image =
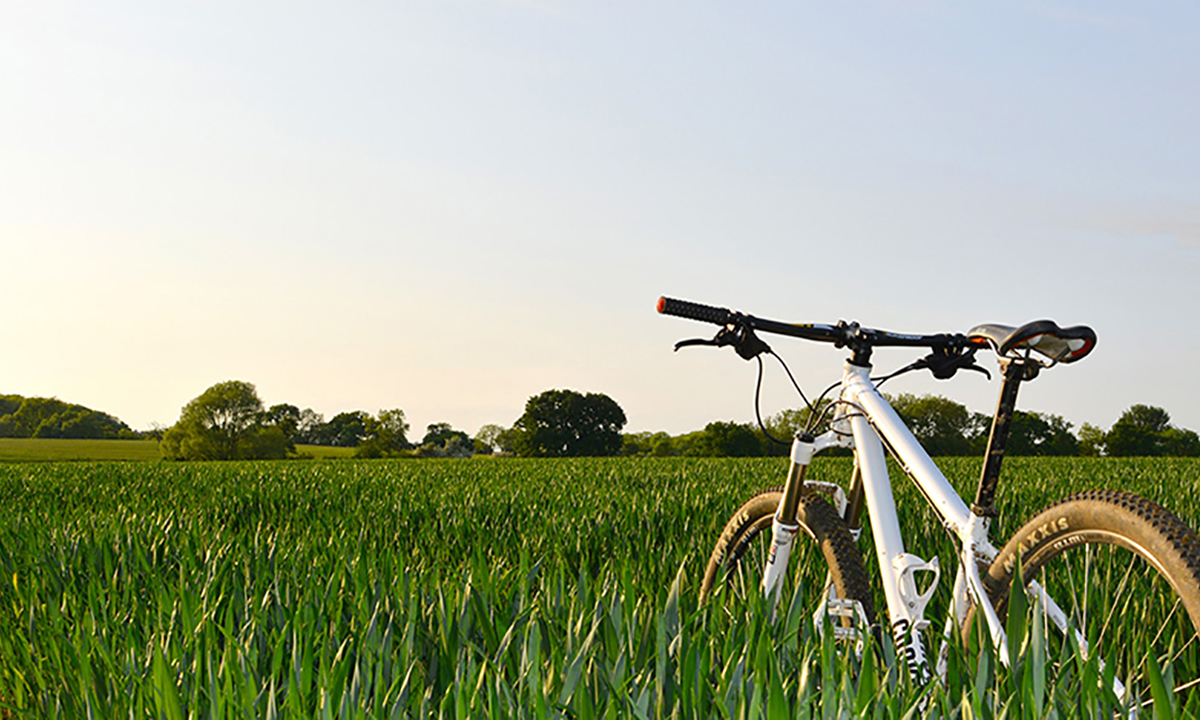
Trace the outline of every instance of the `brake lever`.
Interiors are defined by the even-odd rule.
[[[687,339],[679,341],[674,345],[674,352],[684,347],[693,346],[719,346],[716,338],[710,339],[695,338],[693,339]]]
[[[732,345],[740,357],[749,360],[764,352],[771,352],[770,347],[754,334],[752,330],[745,326],[727,326],[718,331],[712,339],[688,339],[677,342],[674,347],[675,351],[687,346],[707,346],[720,347]]]
[[[971,363],[961,366],[962,369],[980,372],[986,376],[989,381],[993,378],[990,373],[986,368],[975,364],[973,359]]]
[[[963,369],[977,371],[983,374],[990,380],[992,376],[987,369],[975,364],[974,360],[975,348],[971,348],[964,352],[954,354],[936,351],[917,361],[914,365],[914,369],[929,369],[936,379],[951,379],[958,370]]]

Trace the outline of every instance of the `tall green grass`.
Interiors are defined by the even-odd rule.
[[[1015,669],[998,668],[985,637],[952,651],[951,682],[928,692],[912,687],[887,638],[859,662],[811,626],[811,609],[796,601],[825,571],[804,553],[773,625],[757,596],[697,607],[697,586],[712,543],[730,513],[754,490],[780,481],[782,460],[615,459],[611,460],[180,464],[48,464],[0,466],[0,717],[454,717],[902,717],[921,713],[965,717],[1111,717],[1110,699],[1079,680],[1092,670],[1067,647],[1047,644],[1037,611],[1015,633]],[[1089,487],[1119,487],[1146,494],[1197,522],[1196,461],[1009,460],[997,537],[1004,537],[1039,507],[1060,496]],[[916,492],[898,480],[897,501],[915,552],[951,563],[950,544]],[[850,474],[847,460],[821,458],[813,467],[813,479],[842,480]],[[952,461],[945,467],[957,484],[970,486],[976,464]],[[1046,669],[1071,665],[1072,683],[1047,679]],[[1166,698],[1156,709],[1183,711]],[[944,577],[941,608],[951,579]]]

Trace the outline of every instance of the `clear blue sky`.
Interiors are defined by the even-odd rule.
[[[751,421],[754,368],[727,351],[670,353],[673,341],[711,330],[653,313],[661,293],[796,321],[858,320],[866,325],[913,332],[964,331],[975,323],[1052,319],[1096,328],[1098,349],[1082,363],[1048,372],[1025,389],[1022,406],[1108,427],[1133,402],[1161,405],[1185,428],[1200,425],[1200,6],[1186,2],[565,2],[448,2],[8,3],[0,11],[0,333],[0,392],[53,396],[112,412],[136,427],[174,423],[183,404],[217,381],[253,381],[266,403],[289,402],[324,413],[401,407],[419,434],[429,422],[445,421],[473,433],[483,423],[511,424],[530,395],[556,386],[609,393],[627,410],[630,430],[689,431],[715,419]],[[998,386],[974,375],[946,383],[912,375],[888,385],[893,392],[939,392],[984,412],[993,407]],[[774,344],[813,392],[837,377],[844,353],[778,339]],[[794,404],[777,374],[767,381],[766,412]],[[892,350],[877,355],[880,369],[898,367],[912,354]]]

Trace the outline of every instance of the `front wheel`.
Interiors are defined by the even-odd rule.
[[[846,525],[829,503],[818,493],[806,490],[801,497],[798,518],[803,532],[797,534],[790,561],[790,574],[814,596],[805,604],[818,611],[818,603],[827,601],[830,588],[838,599],[859,601],[868,625],[874,624],[874,603],[861,555]],[[758,494],[745,503],[726,524],[708,562],[700,594],[702,603],[721,587],[732,593],[743,594],[761,592],[762,573],[771,542],[772,521],[783,494],[778,487]],[[802,535],[813,541],[804,543]]]
[[[1036,582],[1063,612],[1059,628],[1044,603],[1039,605],[1047,615],[1048,640],[1046,659],[1058,665],[1060,683],[1080,682],[1081,663],[1060,662],[1073,651],[1063,643],[1086,649],[1085,659],[1098,658],[1099,677],[1113,678],[1108,685],[1119,702],[1135,708],[1152,702],[1154,678],[1162,676],[1166,691],[1174,690],[1178,707],[1200,705],[1200,638],[1200,537],[1175,515],[1147,499],[1122,491],[1092,491],[1073,495],[1042,511],[1012,537],[990,566],[983,582],[1001,618],[1006,618],[1012,578],[1019,563],[1028,590]],[[1039,593],[1027,592],[1031,601],[1040,600]],[[1158,674],[1147,660],[1153,656]]]

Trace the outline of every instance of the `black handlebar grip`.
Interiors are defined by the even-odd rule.
[[[729,324],[734,314],[727,309],[721,308],[665,297],[660,297],[657,306],[658,313],[670,315],[721,325]]]

